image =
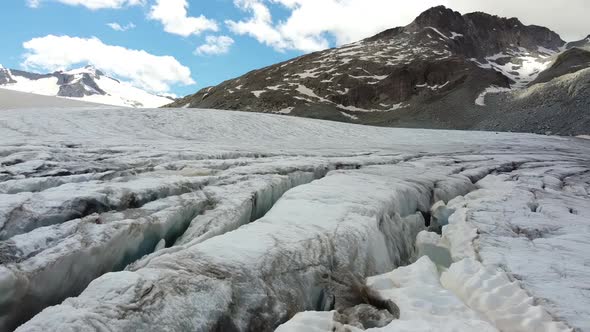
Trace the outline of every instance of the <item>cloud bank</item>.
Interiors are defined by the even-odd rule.
[[[90,64],[110,74],[129,81],[136,86],[154,92],[168,92],[172,84],[180,84],[189,85],[195,83],[191,76],[191,70],[180,63],[172,56],[159,56],[150,54],[143,50],[135,50],[122,47],[104,44],[101,40],[95,37],[89,38],[83,38],[64,36],[46,35],[48,36],[32,39],[24,43],[23,47],[27,50],[22,64],[25,68],[51,71],[68,69],[74,66],[82,64]]]

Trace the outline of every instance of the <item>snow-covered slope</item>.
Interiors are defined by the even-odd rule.
[[[379,311],[382,323],[411,330],[435,331],[454,326],[463,331],[527,330],[567,330],[567,325],[587,332],[590,300],[586,293],[590,271],[585,256],[590,245],[590,140],[518,134],[378,128],[273,115],[210,110],[40,109],[0,112],[0,308],[0,330],[39,331],[95,330],[132,331],[272,331],[302,311],[325,311],[311,318],[329,324],[336,311],[343,322],[351,322],[359,303],[367,310]],[[440,236],[424,232],[446,224]],[[425,253],[441,266],[418,258]],[[408,267],[388,275],[376,277],[401,267]]]
[[[0,87],[7,89],[50,96],[56,96],[68,98],[95,103],[129,107],[153,108],[162,106],[171,103],[173,99],[152,94],[133,86],[129,83],[117,80],[105,75],[99,70],[91,66],[67,71],[62,71],[44,75],[9,69],[0,68]]]
[[[19,109],[36,107],[45,108],[54,108],[58,107],[62,108],[83,107],[91,107],[95,108],[101,106],[97,104],[88,102],[58,97],[54,97],[28,93],[0,88],[0,110],[13,109]],[[102,107],[113,107],[105,105]]]

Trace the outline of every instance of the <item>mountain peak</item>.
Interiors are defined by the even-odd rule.
[[[428,27],[433,27],[443,31],[455,31],[460,29],[464,24],[464,19],[460,13],[444,6],[437,6],[429,9],[420,14],[408,27],[411,28],[420,29]]]
[[[421,13],[415,20],[415,22],[419,22],[424,20],[426,19],[439,18],[446,17],[461,16],[461,14],[451,9],[444,6],[445,5],[442,5],[438,6],[432,7]]]
[[[94,66],[92,65],[86,65],[86,66],[66,71],[59,71],[58,73],[70,75],[87,74],[96,77],[104,76],[105,74]]]

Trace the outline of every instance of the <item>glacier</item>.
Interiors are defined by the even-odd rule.
[[[335,330],[430,331],[590,331],[590,267],[586,254],[590,244],[590,141],[579,138],[506,133],[380,128],[265,114],[189,109],[131,109],[85,107],[6,110],[0,116],[0,330],[35,331],[188,331],[331,331]],[[374,318],[367,327],[360,323],[368,315]]]

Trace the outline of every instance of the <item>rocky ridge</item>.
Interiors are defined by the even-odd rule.
[[[462,129],[474,129],[487,118],[486,110],[497,106],[485,102],[486,95],[499,92],[510,93],[516,90],[528,89],[545,70],[552,69],[554,73],[562,73],[553,67],[564,51],[575,49],[584,52],[580,47],[586,45],[585,41],[566,44],[556,33],[544,27],[523,24],[516,18],[503,18],[479,12],[462,15],[450,9],[441,6],[428,9],[407,26],[390,29],[364,40],[337,48],[314,53],[248,73],[241,77],[227,81],[215,87],[209,87],[175,102],[169,107],[194,107],[276,113],[357,123],[390,126]],[[524,128],[525,131],[544,132],[545,128]],[[580,134],[567,130],[562,134]],[[483,128],[497,130],[511,130],[502,128]]]

